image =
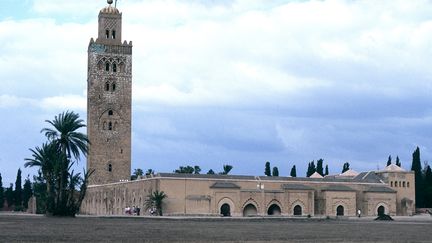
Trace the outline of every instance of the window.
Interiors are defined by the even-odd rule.
[[[108,130],[112,130],[112,122],[109,122],[108,125]]]
[[[112,39],[116,39],[116,32],[114,29],[112,32]]]
[[[123,153],[123,149],[121,149],[120,151],[121,155]]]
[[[116,87],[116,83],[113,83],[112,86],[112,91],[115,91]]]
[[[112,116],[113,115],[113,111],[111,110],[109,110],[108,113],[109,116]]]
[[[409,189],[409,182],[407,182],[407,186]]]
[[[391,187],[393,187],[393,181],[391,181],[390,184]]]
[[[396,188],[397,186],[397,182],[396,180],[394,184],[395,186]]]
[[[106,61],[105,67],[105,71],[109,71],[110,69],[110,64],[107,62]]]
[[[106,38],[109,39],[109,31],[110,30],[106,29],[105,34]]]
[[[403,187],[406,187],[405,181],[403,181]]]
[[[105,86],[105,91],[109,91],[109,86],[110,86],[108,81],[107,83],[106,81]]]
[[[113,72],[117,72],[117,65],[115,64],[113,64]]]
[[[401,181],[399,181],[399,187],[401,187]]]
[[[108,171],[111,172],[112,172],[112,164],[109,164],[108,167]]]

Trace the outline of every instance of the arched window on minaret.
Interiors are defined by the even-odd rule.
[[[113,72],[117,72],[117,66],[114,62],[113,67]]]
[[[113,128],[111,120],[108,124],[108,130],[112,130]]]
[[[112,164],[108,164],[108,171],[111,172],[112,172]]]
[[[116,39],[116,31],[114,30],[112,30],[112,39]]]
[[[112,91],[115,91],[116,87],[116,83],[114,82],[113,81],[112,87]]]
[[[109,116],[112,116],[113,115],[113,111],[111,110],[109,110],[108,113]]]
[[[109,82],[106,82],[105,85],[105,91],[109,91],[110,86]]]
[[[107,62],[105,64],[105,71],[109,71],[110,69],[110,64],[111,63]]]
[[[124,71],[124,64],[122,61],[119,65],[119,72],[123,73]]]
[[[109,31],[110,30],[106,29],[105,34],[106,38],[109,39],[110,38]]]

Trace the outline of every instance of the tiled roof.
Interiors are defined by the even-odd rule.
[[[323,191],[355,191],[355,190],[347,186],[343,185],[331,185],[323,189],[321,190]]]
[[[291,184],[284,184],[280,187],[282,187],[282,189],[289,190],[314,190],[314,189],[308,186],[306,186],[302,184],[293,184],[289,183]]]
[[[396,193],[396,191],[388,187],[382,186],[371,186],[373,187],[369,187],[365,192],[371,192],[388,193]]]
[[[211,186],[209,187],[212,188],[223,188],[228,189],[226,188],[231,189],[229,188],[234,189],[238,189],[241,187],[233,183],[229,182],[217,182],[215,183]]]

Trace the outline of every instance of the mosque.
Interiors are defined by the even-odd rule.
[[[273,215],[290,216],[356,216],[358,209],[366,216],[373,216],[383,213],[391,215],[413,215],[415,211],[415,197],[414,172],[405,170],[393,164],[380,171],[358,172],[349,170],[342,174],[322,177],[318,173],[306,178],[229,175],[207,175],[160,173],[143,177],[129,182],[131,171],[132,51],[132,42],[122,41],[122,14],[112,0],[108,0],[108,5],[101,10],[98,17],[98,38],[90,40],[88,48],[88,107],[87,111],[88,135],[91,143],[87,163],[87,170],[93,170],[86,196],[81,207],[81,214],[100,215],[122,215],[126,207],[133,206],[142,207],[149,193],[156,190],[164,191],[167,196],[163,205],[164,215],[219,215],[240,217]]]

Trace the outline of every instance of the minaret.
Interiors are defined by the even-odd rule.
[[[87,130],[90,143],[87,165],[88,170],[95,170],[90,179],[90,185],[103,184],[121,181],[130,179],[131,171],[131,119],[132,55],[132,42],[122,42],[122,15],[116,7],[112,6],[113,0],[108,0],[108,6],[101,10],[98,17],[98,37],[95,42],[92,37],[88,49],[87,120],[88,126]]]

